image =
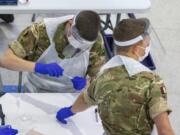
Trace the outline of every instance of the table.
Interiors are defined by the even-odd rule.
[[[96,11],[99,13],[109,13],[113,14],[122,13],[139,13],[147,11],[150,7],[151,5],[150,0],[85,0],[87,1],[81,0],[45,0],[47,1],[41,0],[29,0],[29,3],[22,5],[24,4],[19,4],[16,6],[0,6],[0,13],[3,14],[9,14],[24,13],[22,14],[31,13],[62,13],[73,14],[78,12],[82,10],[87,10],[87,9]]]
[[[76,135],[102,135],[104,131],[103,130],[100,120],[96,123],[95,111],[95,107],[93,107],[89,109],[70,118],[67,125],[64,125],[57,122],[55,116],[56,113],[61,107],[70,106],[74,101],[78,95],[79,94],[72,94],[46,93],[38,94],[32,93],[30,94],[6,94],[0,98],[0,104],[2,104],[3,110],[6,116],[6,124],[10,124],[14,127],[12,128],[17,128],[22,135],[26,135],[26,133],[32,129],[37,131],[43,134],[44,135]]]
[[[135,0],[137,1],[131,0],[91,0],[87,1],[81,0],[60,0],[62,1],[56,0],[51,0],[44,2],[44,0],[28,0],[30,1],[26,4],[20,4],[20,3],[16,6],[0,6],[0,14],[17,14],[15,13],[21,14],[32,13],[34,14],[32,20],[33,22],[35,19],[35,14],[42,13],[53,13],[70,14],[74,14],[82,10],[93,10],[100,14],[118,14],[117,17],[117,23],[120,19],[120,17],[119,13],[139,13],[147,11],[150,8],[151,4],[150,0]],[[105,24],[110,21],[109,19],[110,15],[106,17],[106,22]],[[131,16],[133,15],[128,15]]]

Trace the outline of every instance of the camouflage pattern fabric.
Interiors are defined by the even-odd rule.
[[[98,105],[99,112],[102,122],[104,128],[107,135],[150,135],[152,130],[153,122],[153,118],[163,112],[171,112],[167,104],[167,96],[164,85],[163,81],[156,75],[152,73],[146,72],[141,72],[133,76],[129,77],[129,76],[124,66],[120,66],[105,70],[103,74],[98,77],[91,84],[87,90],[83,92],[84,97],[85,101],[89,106],[94,105]]]
[[[49,46],[50,45],[50,41],[46,31],[46,27],[44,22],[43,21],[38,23],[33,23],[33,24],[22,31],[17,40],[10,43],[9,46],[12,51],[13,51],[15,55],[21,58],[31,61],[37,61],[38,59],[42,54]],[[103,40],[101,35],[99,33],[99,36],[97,42],[95,42],[90,52],[90,58],[89,65],[87,73],[90,77],[95,76],[102,64],[104,64],[105,60],[105,50]],[[65,27],[66,23],[64,23],[59,25],[54,35],[53,39],[55,43],[56,47],[56,49],[60,58],[64,58],[65,57],[62,53],[64,48],[69,44],[67,39],[65,35]]]

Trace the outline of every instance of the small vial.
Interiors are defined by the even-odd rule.
[[[22,4],[27,4],[29,0],[19,0],[19,3]]]

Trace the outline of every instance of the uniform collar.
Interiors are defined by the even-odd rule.
[[[139,62],[129,57],[120,55],[117,55],[113,57],[105,64],[104,64],[100,70],[100,74],[102,74],[104,70],[111,68],[120,66],[124,65],[130,77],[131,76],[132,76],[144,71],[151,72],[152,72],[151,70]]]

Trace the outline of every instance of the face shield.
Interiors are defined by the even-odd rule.
[[[74,16],[73,22],[69,30],[68,29],[67,37],[70,44],[72,46],[77,49],[79,49],[83,51],[85,51],[91,48],[93,44],[94,44],[96,40],[92,41],[89,41],[85,39],[80,36],[76,27],[75,26],[75,18]]]
[[[147,36],[149,37],[150,41],[149,40],[149,45],[148,45],[150,50],[149,53],[142,63],[146,66],[147,66],[152,70],[155,72],[158,72],[156,73],[161,74],[160,72],[160,68],[161,64],[165,59],[166,51],[158,36],[158,35],[155,30],[151,24],[150,23],[148,28],[142,36],[145,38]]]
[[[166,52],[163,46],[160,41],[158,36],[151,24],[148,21],[144,33],[130,40],[121,42],[116,40],[114,40],[114,53],[116,54],[117,51],[116,46],[126,47],[129,46],[136,44],[138,42],[143,40],[143,46],[142,44],[141,48],[144,49],[144,56],[143,56],[139,59],[143,65],[144,65],[150,69],[156,71],[158,71],[159,64],[163,61],[164,56]],[[146,39],[148,36],[148,40]],[[142,60],[144,61],[141,61]]]
[[[154,64],[156,68],[156,69],[153,71],[158,72],[159,75],[160,73],[161,75],[160,70],[161,63],[163,63],[165,59],[166,53],[166,51],[161,41],[160,42],[160,37],[159,39],[158,35],[152,25],[150,25],[149,29],[150,45],[151,45],[150,54],[154,63]]]

